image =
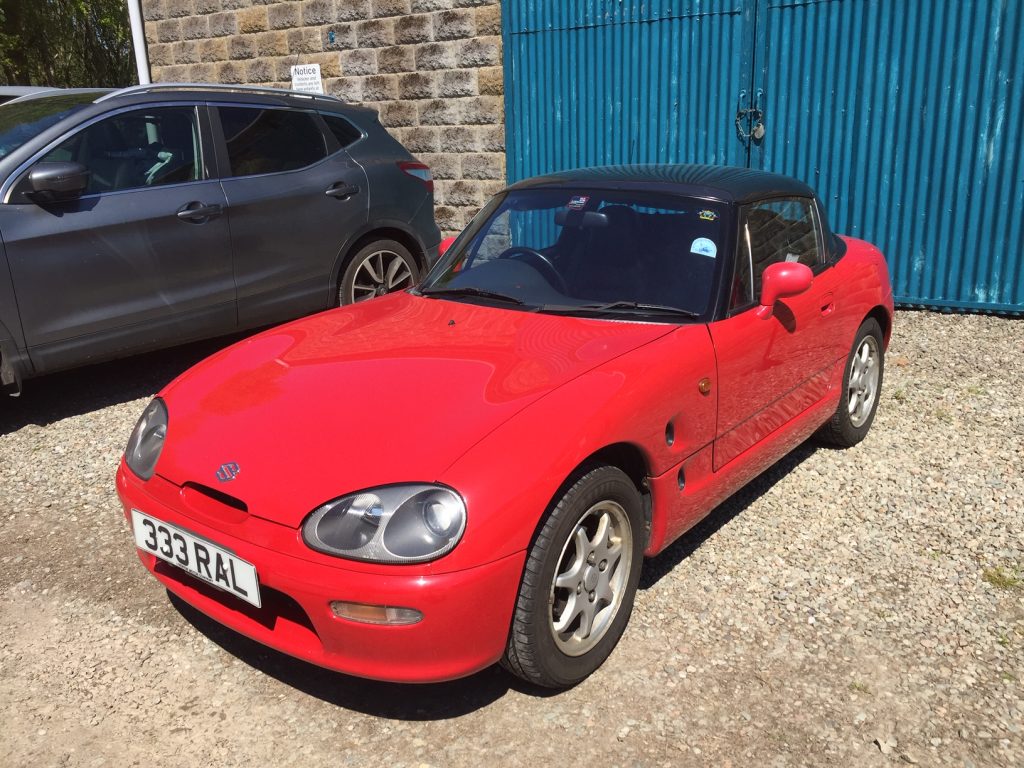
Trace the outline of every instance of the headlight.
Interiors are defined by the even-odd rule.
[[[167,429],[168,416],[166,407],[161,399],[155,398],[147,407],[134,428],[125,451],[125,457],[128,467],[144,481],[151,478],[163,447]]]
[[[315,510],[303,525],[303,538],[309,546],[321,552],[355,560],[391,563],[414,563],[435,559],[449,552],[460,539],[466,525],[466,509],[462,498],[454,491],[443,486],[422,484],[406,484],[376,488],[345,496],[327,503]]]

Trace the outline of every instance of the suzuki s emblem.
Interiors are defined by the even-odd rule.
[[[236,478],[240,471],[238,463],[230,462],[221,465],[215,473],[217,479],[221,482],[227,482]]]

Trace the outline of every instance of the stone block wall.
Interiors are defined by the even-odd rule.
[[[440,228],[449,234],[461,229],[492,193],[503,187],[505,176],[504,108],[500,8],[498,0],[143,0],[143,12],[153,81],[231,83],[290,87],[290,67],[295,64],[320,63],[325,92],[376,109],[384,126],[432,170],[435,181],[435,213]]]

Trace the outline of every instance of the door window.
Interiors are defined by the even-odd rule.
[[[344,118],[336,115],[320,113],[328,128],[337,140],[342,148],[347,147],[359,140],[363,135],[360,129]]]
[[[244,176],[283,172],[303,168],[324,158],[327,154],[325,139],[312,113],[280,109],[265,109],[253,107],[218,107],[227,146],[231,176]]]
[[[760,295],[762,274],[768,265],[780,262],[792,262],[805,264],[813,269],[820,263],[820,249],[815,209],[811,200],[800,198],[765,201],[748,206],[742,211],[740,234],[730,305],[730,310],[739,310],[754,304]]]
[[[42,157],[41,161],[71,161],[80,163],[90,171],[89,182],[84,194],[92,194],[194,181],[201,178],[199,133],[195,107],[161,107],[120,113],[92,124],[75,134]]]

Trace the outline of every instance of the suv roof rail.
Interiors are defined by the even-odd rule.
[[[94,103],[98,103],[118,96],[138,94],[162,90],[192,90],[222,92],[231,92],[254,93],[281,96],[291,96],[316,100],[326,100],[343,103],[341,99],[328,95],[261,86],[230,84],[188,83],[151,83],[122,88],[107,93],[96,99]]]

